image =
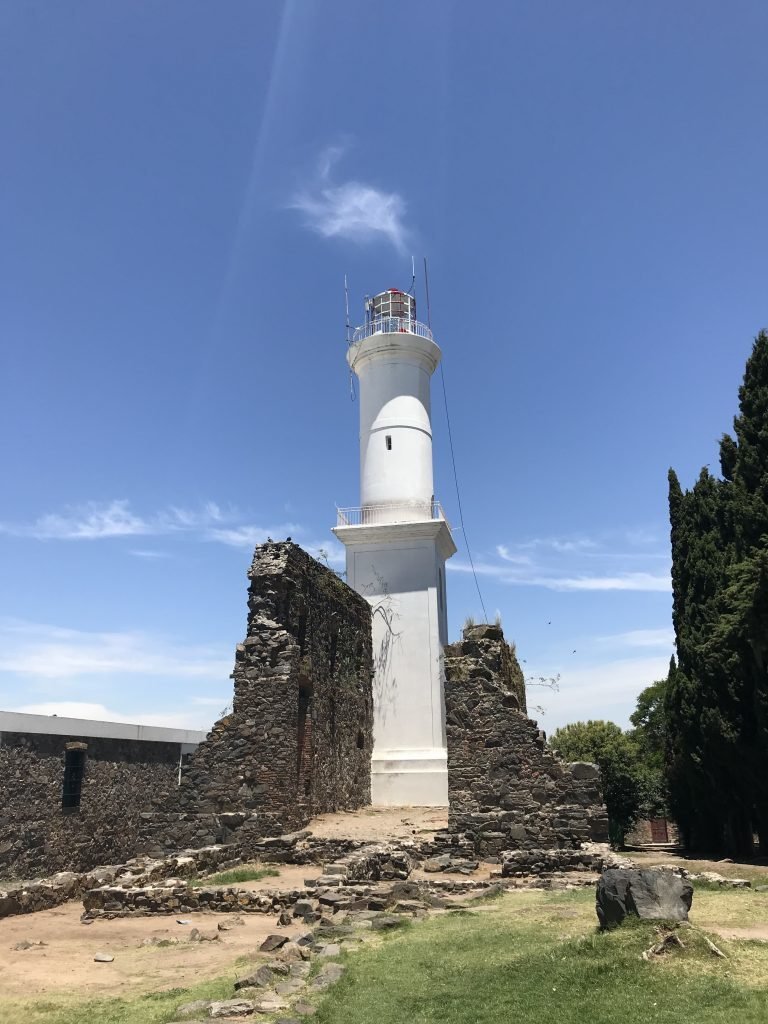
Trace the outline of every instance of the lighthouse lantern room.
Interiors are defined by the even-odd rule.
[[[429,327],[417,321],[415,297],[392,288],[365,300],[365,322],[352,333],[346,361],[360,383],[360,507],[339,509],[335,534],[346,547],[347,583],[370,602],[373,610],[374,677],[374,750],[372,764],[372,803],[381,806],[439,806],[447,804],[447,781],[442,651],[447,639],[445,563],[456,551],[449,525],[434,495],[430,390],[431,378],[442,356]]]

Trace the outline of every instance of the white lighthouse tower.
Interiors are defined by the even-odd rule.
[[[366,322],[355,330],[346,357],[360,384],[360,508],[340,509],[335,534],[346,547],[347,583],[370,602],[373,608],[374,682],[374,749],[372,763],[372,803],[381,806],[440,806],[448,804],[442,654],[447,638],[445,563],[456,551],[450,529],[434,496],[429,381],[442,355],[428,327],[417,321],[414,297],[391,289],[366,301]]]

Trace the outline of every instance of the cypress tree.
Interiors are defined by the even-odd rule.
[[[762,331],[755,341],[739,394],[739,414],[734,421],[735,438],[725,434],[720,445],[721,481],[703,469],[693,489],[684,493],[673,470],[668,476],[672,550],[673,614],[678,656],[671,664],[666,695],[666,755],[671,804],[687,846],[698,846],[742,856],[751,853],[753,831],[759,832],[762,846],[768,846],[768,334]]]

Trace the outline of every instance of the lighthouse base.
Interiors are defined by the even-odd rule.
[[[442,650],[447,640],[447,614],[445,596],[445,562],[456,550],[447,522],[440,519],[336,527],[334,533],[347,549],[347,583],[370,602],[372,609],[374,736],[371,783],[374,806],[447,806],[448,798]]]
[[[446,752],[438,748],[425,750],[393,750],[375,751],[371,765],[371,801],[373,806],[387,807],[396,806],[448,806],[448,782]]]

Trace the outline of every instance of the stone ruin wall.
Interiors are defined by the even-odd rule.
[[[160,743],[102,738],[4,732],[0,737],[0,771],[3,781],[3,796],[0,805],[0,878],[33,878],[69,869],[88,870],[99,864],[122,862],[134,855],[151,793],[171,793],[177,786],[180,751],[179,743]],[[82,785],[80,808],[62,811],[62,783],[66,748],[74,743],[86,747],[87,766]]]
[[[544,735],[526,714],[524,679],[513,649],[505,642],[501,626],[481,625],[464,628],[462,640],[444,649],[449,801],[449,830],[471,845],[479,856],[497,856],[504,850],[576,849],[583,841],[608,841],[607,818],[599,787],[599,772],[595,765],[579,764],[567,765],[546,747]]]
[[[373,741],[371,606],[332,572],[293,543],[269,543],[257,547],[249,573],[248,622],[246,639],[235,651],[233,711],[218,722],[184,767],[180,788],[145,816],[140,852],[162,853],[182,847],[232,841],[233,832],[247,849],[251,840],[301,827],[314,815],[330,811],[355,809],[370,803],[370,764]]]
[[[371,614],[367,601],[293,543],[268,543],[256,549],[250,571],[247,636],[235,653],[233,711],[216,723],[204,742],[187,759],[179,786],[180,744],[55,735],[3,733],[0,737],[0,767],[5,785],[0,810],[0,878],[34,878],[65,870],[85,872],[99,865],[123,863],[138,854],[161,854],[223,842],[233,844],[230,856],[246,855],[255,839],[292,830],[320,812],[355,809],[370,803],[370,766],[373,724]],[[80,741],[87,749],[79,808],[62,810],[62,785],[66,747]]]

